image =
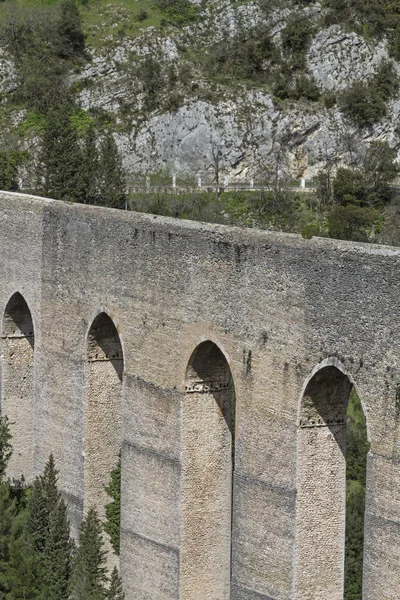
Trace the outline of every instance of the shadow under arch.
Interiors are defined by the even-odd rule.
[[[234,463],[235,393],[231,370],[223,353],[214,342],[208,340],[200,343],[193,352],[187,365],[182,414],[182,462],[181,507],[180,596],[186,600],[197,600],[202,597],[230,600],[232,503],[232,487]]]
[[[346,523],[346,415],[353,382],[339,361],[328,359],[315,369],[306,384],[300,401],[298,423],[297,508],[296,526],[297,554],[295,582],[296,600],[343,600],[344,588],[344,570]]]
[[[10,422],[10,430],[12,434],[13,453],[10,460],[7,473],[11,479],[23,479],[29,484],[33,479],[34,445],[34,327],[31,312],[26,301],[20,292],[15,292],[7,303],[3,317],[2,328],[2,371],[1,394],[1,414],[7,416]]]
[[[105,505],[112,500],[104,490],[109,481],[110,473],[117,463],[122,441],[122,388],[124,364],[124,359],[121,341],[117,330],[111,318],[105,312],[101,312],[94,319],[87,336],[85,371],[86,390],[84,440],[84,513],[92,506],[96,508],[101,518],[105,518]]]

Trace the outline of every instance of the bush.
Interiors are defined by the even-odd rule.
[[[199,7],[188,0],[156,0],[156,7],[164,13],[168,21],[177,26],[184,26],[197,20],[199,15]]]
[[[136,17],[135,20],[139,22],[142,22],[148,19],[149,15],[148,11],[142,8]]]
[[[284,49],[291,53],[293,67],[297,69],[301,69],[305,67],[306,57],[306,51],[311,38],[315,32],[315,28],[309,18],[303,18],[295,17],[290,19],[282,32],[282,44]]]
[[[363,173],[345,168],[339,168],[333,183],[333,193],[334,201],[338,204],[345,206],[349,204],[357,204],[361,205],[366,202],[367,194],[366,185]]]
[[[62,58],[71,58],[78,55],[83,55],[85,48],[85,37],[82,28],[82,22],[78,8],[75,0],[62,0],[60,4],[60,15],[58,25],[58,31],[59,53]]]
[[[296,76],[293,80],[286,69],[281,69],[275,78],[273,85],[273,92],[276,97],[282,100],[287,99],[299,100],[304,99],[316,102],[320,97],[320,91],[313,77],[302,74]]]
[[[348,205],[335,207],[328,216],[328,229],[330,237],[338,239],[367,242],[377,216],[376,210],[370,208],[358,206],[353,204],[346,204]]]
[[[299,99],[303,98],[312,101],[318,101],[320,96],[320,92],[318,87],[313,77],[308,76],[304,75],[298,75],[295,80],[295,85],[292,98]]]
[[[266,62],[270,61],[274,62],[277,58],[277,49],[273,44],[268,32],[264,29],[258,28],[250,32],[240,31],[232,38],[227,35],[213,47],[206,61],[206,69],[213,71],[217,75],[221,73],[237,78],[242,78],[247,79],[257,77],[265,72],[265,66]]]
[[[395,96],[399,89],[399,80],[395,69],[391,61],[382,61],[378,70],[371,80],[371,87],[374,88],[381,98],[386,102]]]
[[[326,91],[323,95],[323,100],[324,104],[327,109],[333,108],[336,104],[337,101],[335,93],[332,91]]]
[[[71,66],[71,61],[82,55],[84,50],[84,40],[79,13],[74,0],[64,0],[58,7],[40,7],[32,8],[12,3],[0,26],[0,42],[12,55],[20,76],[20,84],[15,94],[17,102],[23,102],[27,108],[44,114],[62,102],[71,101],[71,95],[67,76]]]
[[[365,83],[356,82],[346,90],[342,96],[341,102],[341,106],[344,113],[358,124],[363,127],[371,126],[386,116],[387,112],[386,104],[379,91]]]
[[[18,168],[26,157],[25,153],[18,151],[0,151],[0,189],[7,191],[18,191]]]

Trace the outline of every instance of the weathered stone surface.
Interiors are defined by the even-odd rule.
[[[327,29],[318,32],[310,46],[307,57],[307,66],[321,89],[339,92],[345,89],[355,81],[362,81],[374,74],[382,61],[388,58],[385,41],[382,41],[375,46],[369,46],[364,39],[353,32],[345,32],[340,26],[334,25]]]
[[[332,459],[342,447],[330,435],[328,423],[306,423],[309,436],[301,420],[314,415],[309,390],[301,403],[308,382],[327,367],[339,370],[346,382],[355,383],[365,412],[371,448],[367,478],[364,596],[369,600],[395,599],[400,583],[398,564],[400,553],[400,508],[395,494],[400,487],[398,399],[400,380],[400,285],[399,281],[400,249],[324,239],[305,240],[298,236],[204,224],[0,193],[0,302],[2,335],[6,330],[3,317],[10,297],[19,290],[30,310],[35,329],[33,404],[35,474],[41,470],[52,450],[76,533],[85,502],[85,470],[102,452],[100,445],[91,445],[95,456],[85,457],[85,418],[102,418],[110,427],[116,417],[111,407],[94,416],[84,411],[88,401],[88,335],[96,316],[105,312],[116,327],[123,352],[122,395],[122,480],[121,567],[128,600],[182,600],[180,569],[184,521],[182,506],[189,510],[183,479],[183,464],[197,452],[195,444],[183,444],[192,414],[183,408],[188,384],[198,396],[199,433],[210,438],[220,461],[227,444],[217,445],[220,419],[203,419],[201,397],[209,407],[209,392],[216,393],[216,377],[193,382],[188,367],[193,351],[206,340],[219,348],[229,368],[236,393],[233,501],[227,494],[219,496],[225,512],[233,507],[231,596],[238,600],[284,600],[307,597],[308,571],[295,574],[300,552],[326,557],[327,547],[344,547],[342,511],[343,477],[332,478]],[[201,496],[204,516],[217,514],[218,502],[206,490],[215,488],[215,472],[203,447],[199,447],[197,466],[203,461]],[[329,598],[340,600],[340,551],[320,563],[320,581],[326,581],[327,569],[335,575]],[[4,378],[4,342],[2,338],[2,408],[6,405]],[[198,569],[191,582],[195,590],[206,574]],[[313,525],[312,531],[305,526],[304,513]],[[216,599],[200,593],[198,600]],[[210,519],[211,534],[218,526]]]
[[[8,54],[4,50],[0,48],[0,93],[5,94],[14,91],[18,86],[19,79],[18,77],[18,73],[13,62]]]

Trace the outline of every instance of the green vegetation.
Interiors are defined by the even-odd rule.
[[[338,168],[335,176],[328,171],[322,172],[315,182],[316,192],[302,192],[287,188],[290,182],[285,174],[285,166],[278,151],[276,158],[276,169],[265,170],[260,189],[256,191],[222,191],[218,193],[197,189],[192,181],[177,182],[180,191],[172,191],[166,182],[171,182],[171,175],[166,173],[150,178],[151,190],[146,189],[145,181],[135,185],[136,191],[130,194],[128,205],[131,210],[182,218],[301,233],[305,239],[317,235],[357,241],[388,241],[395,244],[400,242],[398,231],[392,225],[400,220],[400,210],[397,190],[392,184],[400,170],[395,161],[396,153],[387,143],[375,142],[370,147],[359,169]]]
[[[11,483],[5,476],[7,464],[12,454],[11,439],[7,417],[0,417],[0,596],[6,600],[123,600],[124,596],[118,571],[114,569],[109,580],[106,574],[103,541],[103,526],[94,510],[90,509],[82,523],[78,549],[71,538],[66,505],[58,489],[58,474],[51,454],[42,475],[36,478],[31,488],[23,488],[23,480]]]
[[[356,82],[346,90],[342,96],[341,101],[342,109],[347,115],[361,126],[371,126],[387,115],[387,102],[395,96],[399,88],[399,80],[396,72],[391,62],[383,62],[375,76],[364,82]]]
[[[393,198],[394,192],[390,185],[397,175],[399,169],[395,161],[395,151],[389,148],[388,144],[381,142],[376,142],[371,145],[364,159],[362,169],[356,170],[339,168],[333,183],[332,200],[334,204],[328,216],[328,230],[331,237],[342,239],[349,239],[357,241],[369,241],[374,228],[379,234],[385,209]]]
[[[362,600],[363,540],[364,534],[364,521],[366,474],[366,462],[369,449],[365,417],[360,401],[353,386],[348,405],[346,426],[347,432],[346,467],[346,480],[347,484],[346,499],[346,534],[345,557],[345,589],[344,600]]]
[[[153,111],[176,111],[190,98],[196,97],[208,101],[235,96],[235,90],[252,87],[273,93],[276,103],[282,107],[294,100],[303,102],[307,111],[317,102],[330,108],[337,102],[348,118],[364,127],[371,126],[386,115],[388,101],[398,93],[399,81],[391,60],[383,62],[375,75],[364,82],[355,84],[342,94],[325,93],[322,97],[316,83],[306,68],[305,56],[312,37],[326,18],[345,19],[357,9],[357,4],[345,5],[337,0],[328,0],[324,15],[305,16],[303,10],[307,2],[300,1],[281,32],[282,47],[278,46],[266,19],[256,25],[237,24],[235,29],[223,32],[218,40],[207,32],[210,23],[204,22],[204,33],[195,33],[196,43],[190,44],[187,27],[201,23],[204,7],[185,0],[95,0],[41,0],[37,2],[6,0],[0,4],[0,42],[11,53],[20,74],[21,84],[1,106],[2,114],[24,108],[26,114],[16,127],[16,136],[0,152],[0,188],[17,191],[21,172],[32,187],[27,191],[69,201],[145,211],[180,217],[299,232],[307,238],[318,235],[363,241],[397,241],[398,237],[389,223],[395,223],[400,210],[392,185],[397,173],[393,153],[386,144],[373,144],[363,163],[349,170],[329,164],[315,181],[316,193],[301,194],[286,188],[286,177],[280,164],[275,170],[281,180],[278,186],[270,174],[264,177],[265,166],[259,165],[260,177],[265,179],[264,189],[254,192],[221,193],[201,192],[191,184],[180,186],[178,194],[162,188],[149,193],[144,186],[128,196],[126,177],[113,133],[117,129],[139,127]],[[117,46],[122,37],[137,36],[151,25],[157,27],[155,46],[179,28],[178,60],[161,61],[156,51],[132,55],[131,60],[118,67],[132,81],[138,101],[134,108],[128,102],[121,106],[118,118],[102,109],[83,110],[77,101],[77,93],[88,85],[82,78],[71,84],[71,73],[78,73],[90,59],[89,46],[102,43],[103,48]],[[260,0],[260,8],[268,15],[276,3]],[[38,139],[37,150],[21,151],[34,136]],[[253,118],[243,107],[243,121]],[[368,18],[375,18],[372,8]],[[379,30],[371,28],[369,35]]]
[[[15,5],[8,3],[0,22],[0,41],[13,57],[21,77],[21,83],[14,95],[14,101],[28,108],[24,121],[18,127],[19,136],[34,133],[41,138],[40,151],[36,161],[36,180],[31,191],[58,199],[100,204],[120,208],[125,207],[125,182],[120,157],[111,132],[104,120],[98,121],[76,105],[73,88],[69,84],[68,73],[73,69],[79,69],[85,60],[85,36],[83,32],[82,18],[75,0],[62,0],[58,3],[44,3],[34,8],[21,2]],[[28,153],[11,149],[0,151],[0,188],[10,190],[18,190],[18,167],[29,159]]]
[[[351,26],[353,30],[369,39],[373,38],[381,40],[385,37],[389,38],[391,52],[393,57],[398,60],[400,57],[400,14],[398,4],[389,0],[370,0],[366,2],[362,0],[351,0],[351,2],[346,2],[343,0],[325,0],[324,5],[329,10],[325,16],[325,24],[328,26],[335,23],[339,23],[347,27]]]
[[[71,585],[71,600],[103,600],[106,579],[105,552],[103,548],[102,533],[102,525],[95,510],[91,508],[80,526],[79,547],[74,558],[74,568]]]
[[[156,6],[165,16],[165,18],[173,24],[179,26],[187,25],[197,20],[199,16],[199,7],[188,0],[155,0]]]
[[[103,527],[110,537],[111,543],[115,553],[119,556],[120,550],[120,524],[121,502],[121,453],[117,464],[110,474],[110,481],[106,489],[106,491],[112,500],[106,507],[106,521]]]

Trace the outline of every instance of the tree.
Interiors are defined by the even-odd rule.
[[[18,191],[18,166],[17,153],[9,151],[0,151],[0,189],[5,190],[14,191]]]
[[[3,416],[0,416],[0,480],[3,480],[5,476],[7,466],[12,454],[12,446],[10,442],[12,435],[9,430],[9,425],[10,425],[7,415]]]
[[[42,600],[68,600],[69,596],[69,586],[72,564],[72,559],[73,543],[70,537],[70,527],[67,515],[67,507],[62,497],[57,503],[51,514],[49,524],[49,529],[44,556],[45,574],[45,581],[47,585],[46,595]]]
[[[116,567],[114,567],[111,575],[109,588],[106,593],[106,600],[124,600],[125,596],[122,587],[122,582]]]
[[[40,554],[44,554],[46,550],[47,541],[50,529],[50,521],[53,513],[56,509],[61,500],[61,495],[57,488],[58,476],[58,472],[55,468],[53,455],[51,453],[45,467],[43,474],[35,479],[31,495],[28,504],[28,509],[27,530],[32,541],[35,549]]]
[[[343,111],[353,120],[361,126],[370,126],[382,119],[387,113],[385,101],[380,93],[378,89],[363,82],[356,82],[346,90],[342,96],[341,103]]]
[[[340,239],[367,242],[370,232],[373,228],[377,215],[375,210],[367,207],[363,207],[352,204],[348,204],[344,206],[336,206],[328,216],[328,224],[329,236],[333,238]]]
[[[10,548],[6,576],[8,591],[5,596],[5,600],[39,600],[40,596],[46,598],[46,594],[42,566],[38,555],[34,550],[24,528],[23,520],[19,532],[13,523],[13,537],[10,542]],[[23,518],[24,514],[18,515]]]
[[[35,480],[28,504],[28,514],[26,528],[28,540],[41,565],[43,573],[42,577],[43,587],[41,594],[41,600],[68,600],[72,558],[72,544],[66,506],[58,489],[58,472],[55,467],[54,459],[51,454],[42,475]]]
[[[349,401],[346,418],[346,526],[344,596],[345,600],[362,600],[362,595],[363,539],[364,525],[366,470],[366,459],[369,448],[365,418],[360,401],[353,387]]]
[[[44,554],[49,528],[49,520],[50,518],[49,511],[43,490],[41,479],[39,477],[35,479],[29,499],[28,504],[28,510],[26,528],[34,550],[39,554]]]
[[[116,554],[119,555],[120,551],[120,521],[121,499],[121,453],[120,453],[118,462],[114,469],[110,472],[110,481],[107,487],[105,488],[108,495],[112,498],[112,502],[106,505],[106,521],[103,527],[110,537],[112,546]]]
[[[365,180],[362,172],[345,168],[338,168],[333,184],[333,194],[335,203],[344,206],[348,204],[355,204],[362,205],[366,203],[367,194]]]
[[[107,580],[106,574],[105,561],[106,552],[103,548],[103,527],[95,509],[90,507],[87,515],[81,524],[79,542],[79,546],[73,561],[71,588],[71,600],[105,600],[105,584]]]
[[[79,201],[83,195],[82,171],[81,167],[83,161],[82,152],[77,131],[71,123],[72,107],[65,103],[56,109],[50,109],[42,137],[42,146],[40,154],[40,167],[37,188],[47,196],[56,199],[72,201]]]
[[[399,167],[396,162],[396,151],[388,146],[387,142],[376,141],[372,143],[365,157],[363,167],[368,198],[368,204],[372,206],[386,204],[389,202],[392,196],[392,191],[389,184],[397,177],[399,171]]]
[[[9,588],[8,587],[6,575],[10,557],[10,550],[9,548],[12,535],[12,529],[13,523],[17,514],[17,509],[16,504],[12,497],[9,483],[5,481],[0,481],[0,597],[4,597]]]
[[[100,149],[99,172],[99,204],[115,208],[125,209],[126,195],[126,189],[125,176],[120,155],[112,133],[109,129],[103,138]]]
[[[59,45],[59,55],[63,58],[71,58],[75,56],[84,54],[85,46],[85,38],[82,27],[82,20],[75,0],[62,0],[60,6],[60,16],[58,25]]]
[[[83,143],[83,158],[82,169],[83,191],[83,195],[82,202],[89,204],[98,204],[99,202],[98,192],[99,178],[99,158],[96,143],[96,133],[93,123],[90,123],[85,133]]]

